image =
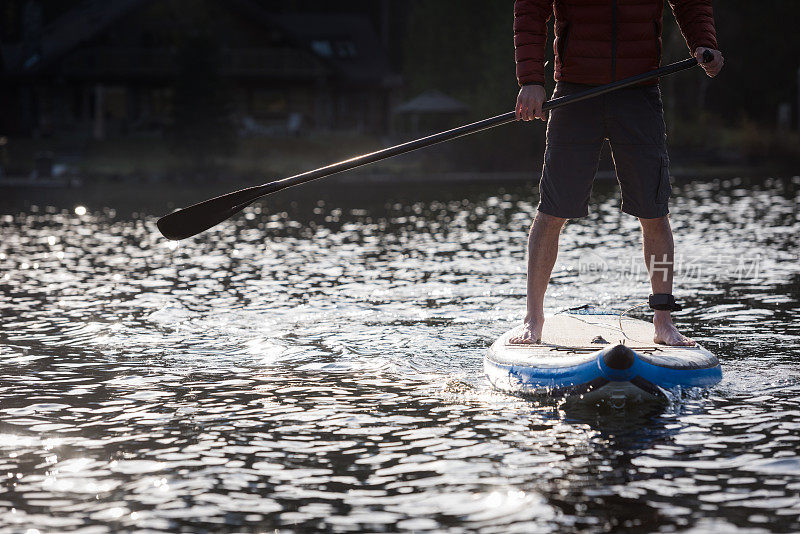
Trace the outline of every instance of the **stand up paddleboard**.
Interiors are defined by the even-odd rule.
[[[721,380],[721,371],[717,357],[699,345],[688,347],[675,347],[655,344],[653,323],[612,313],[578,310],[546,317],[541,344],[512,344],[508,340],[521,331],[521,325],[505,333],[489,348],[484,360],[485,374],[495,388],[512,393],[538,396],[580,398],[590,402],[608,400],[618,405],[628,400],[667,400],[664,390],[712,386]]]

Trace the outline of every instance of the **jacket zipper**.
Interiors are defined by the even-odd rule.
[[[659,25],[658,21],[654,21],[654,33],[656,41],[656,45],[658,54],[658,65],[660,66],[662,51],[662,44],[659,37]]]
[[[617,39],[617,0],[612,0],[612,48],[611,52],[612,56],[611,66],[612,76],[612,81],[616,81],[616,61]]]

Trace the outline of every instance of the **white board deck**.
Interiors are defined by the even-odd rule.
[[[512,344],[509,340],[520,332],[522,324],[502,334],[489,350],[489,358],[495,362],[519,365],[528,365],[540,368],[573,366],[592,359],[595,353],[611,345],[624,344],[638,353],[642,358],[655,364],[673,368],[702,367],[718,363],[716,357],[698,344],[690,347],[674,347],[654,343],[654,327],[652,323],[638,319],[614,314],[557,314],[546,317],[541,344]]]
[[[542,337],[542,344],[569,347],[601,347],[606,344],[618,344],[623,343],[631,348],[640,347],[654,347],[654,327],[652,323],[626,316],[590,314],[557,314],[546,317]],[[594,341],[600,337],[605,343]]]

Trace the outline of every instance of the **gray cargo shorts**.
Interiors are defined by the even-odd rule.
[[[622,193],[621,211],[640,218],[659,218],[668,214],[668,202],[671,191],[668,156],[666,146],[666,133],[659,85],[647,85],[627,88],[551,110],[548,120],[543,170],[540,185],[540,211],[560,218],[578,218],[588,215],[588,204],[603,142],[609,140],[617,176]],[[585,91],[592,86],[558,81],[553,98]]]

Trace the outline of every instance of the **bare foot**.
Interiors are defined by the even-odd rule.
[[[681,334],[674,325],[669,314],[663,315],[657,311],[653,321],[655,328],[654,342],[658,344],[662,344],[670,346],[692,346],[697,345],[695,341]]]
[[[544,321],[544,316],[534,318],[526,318],[523,323],[523,327],[519,333],[509,338],[509,343],[514,344],[536,344],[541,342],[541,338]]]

